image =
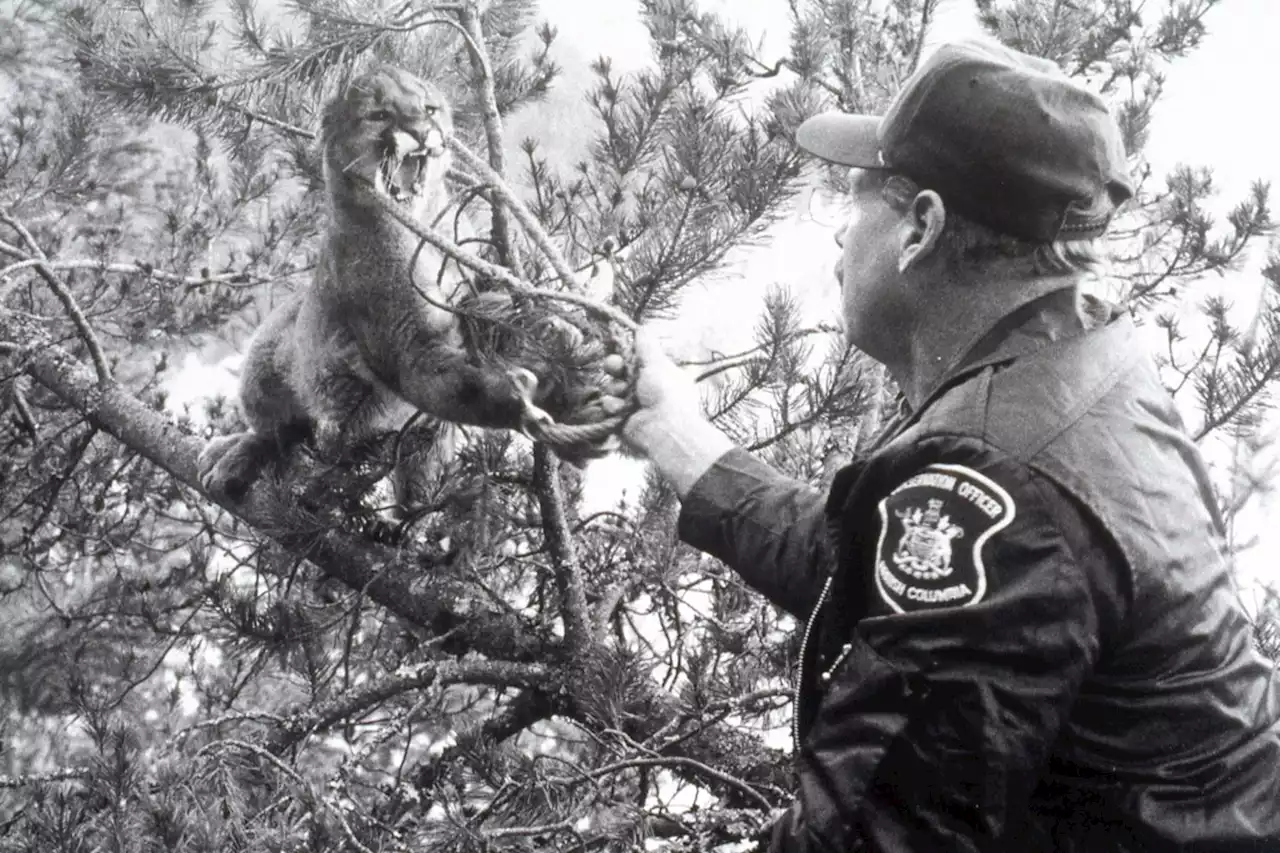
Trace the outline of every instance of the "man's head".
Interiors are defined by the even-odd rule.
[[[999,260],[1023,260],[1028,275],[1064,274],[1093,257],[1092,241],[1105,231],[1116,208],[1132,195],[1119,129],[1101,99],[1071,81],[1051,63],[987,42],[962,42],[940,46],[910,78],[883,117],[827,113],[808,120],[796,132],[799,146],[829,162],[851,166],[853,217],[844,239],[843,271],[847,321],[855,322],[849,311],[885,308],[893,292],[852,294],[851,287],[882,291],[897,279],[923,269],[981,279],[984,268]],[[882,324],[883,318],[867,317],[861,321]]]

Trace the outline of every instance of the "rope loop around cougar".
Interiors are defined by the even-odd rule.
[[[610,327],[615,326],[633,334],[639,327],[634,320],[613,307],[577,293],[533,287],[506,268],[486,261],[468,252],[432,228],[417,222],[380,193],[371,194],[380,208],[425,243],[432,246],[462,266],[504,286],[515,294],[573,305],[593,315]],[[535,441],[544,442],[563,455],[571,457],[599,455],[593,451],[618,432],[637,407],[631,390],[624,411],[587,422],[574,423],[572,413],[565,422],[557,422],[535,404],[533,397],[537,384],[515,381],[524,411],[522,432]],[[634,350],[610,330],[609,336],[627,366],[627,375],[634,376]],[[451,311],[455,306],[443,305]]]

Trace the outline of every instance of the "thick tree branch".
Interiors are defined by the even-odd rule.
[[[278,753],[316,732],[322,731],[363,713],[400,694],[430,687],[458,684],[480,684],[501,687],[520,687],[526,689],[556,689],[556,673],[542,665],[487,661],[447,662],[431,662],[405,667],[389,676],[337,697],[316,704],[287,718],[281,726],[281,730],[268,746],[271,751]]]

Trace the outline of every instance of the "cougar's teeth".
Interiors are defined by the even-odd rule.
[[[378,173],[383,185],[383,189],[389,193],[394,187],[394,178],[395,170],[393,164],[394,157],[388,156],[381,159],[378,169]]]

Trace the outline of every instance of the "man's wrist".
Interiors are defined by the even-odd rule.
[[[680,498],[684,499],[695,484],[716,461],[735,446],[732,440],[711,423],[699,415],[690,413],[646,418],[644,425],[628,436],[630,443],[646,456],[671,483]]]

